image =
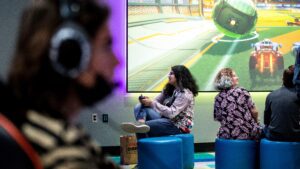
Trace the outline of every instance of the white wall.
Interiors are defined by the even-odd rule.
[[[0,77],[1,79],[6,78],[6,76],[11,59],[11,57],[13,53],[15,45],[15,39],[18,32],[18,28],[19,18],[21,14],[21,12],[24,7],[29,1],[27,0],[1,0],[0,3]]]
[[[87,110],[81,114],[80,114],[79,118],[90,134],[103,146],[119,146],[119,135],[127,134],[121,130],[120,125],[123,122],[134,121],[133,111],[133,107],[138,103],[137,99],[140,93],[133,94],[129,94],[119,95],[117,94],[106,100],[93,109]],[[193,132],[195,140],[195,143],[201,143],[214,142],[215,137],[219,126],[219,124],[213,120],[213,105],[214,97],[218,93],[212,92],[210,93],[199,93],[196,99],[195,108],[194,125]],[[263,121],[263,114],[265,98],[268,93],[264,92],[259,92],[255,93],[251,93],[251,95],[258,108],[261,121]],[[102,116],[103,112],[109,114],[109,119],[108,123],[102,123]],[[92,117],[91,113],[98,113],[98,123],[92,123]],[[143,94],[151,97],[155,97],[158,93],[143,93]]]

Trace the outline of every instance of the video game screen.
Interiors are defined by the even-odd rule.
[[[127,27],[127,92],[148,92],[161,91],[168,80],[168,74],[172,66],[177,65],[184,65],[189,68],[196,80],[200,91],[217,91],[214,87],[214,79],[219,70],[225,67],[229,67],[233,69],[239,78],[239,85],[251,91],[271,91],[278,88],[282,85],[282,74],[284,69],[295,63],[295,50],[300,44],[300,0],[187,0],[128,0],[127,5],[128,20]]]

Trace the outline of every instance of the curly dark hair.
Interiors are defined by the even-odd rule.
[[[194,78],[190,72],[188,68],[187,68],[183,65],[175,65],[177,66],[172,66],[171,69],[174,73],[175,76],[177,80],[178,87],[183,90],[185,88],[189,89],[193,94],[195,96],[199,95],[198,94],[198,91],[199,89]],[[164,88],[164,93],[168,96],[172,96],[173,92],[175,88],[174,86],[168,83]]]

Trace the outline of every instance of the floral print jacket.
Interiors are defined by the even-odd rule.
[[[249,92],[245,89],[240,87],[236,87],[228,90],[223,90],[215,97],[214,110],[214,120],[219,121],[221,125],[218,132],[217,137],[225,139],[249,139],[254,140],[259,139],[261,132],[261,128],[259,124],[255,120],[252,115],[251,110],[255,106],[252,100]]]
[[[175,90],[174,91],[175,99],[171,106],[165,106],[163,102],[166,98],[162,91],[162,93],[156,97],[152,103],[152,107],[163,116],[170,119],[177,128],[181,129],[184,133],[189,133],[193,125],[194,107],[194,97],[192,92],[188,89],[185,89],[181,90],[177,89]]]

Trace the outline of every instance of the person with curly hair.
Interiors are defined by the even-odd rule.
[[[214,108],[214,120],[220,122],[221,125],[218,132],[217,136],[218,138],[229,139],[256,140],[260,138],[261,130],[258,120],[258,113],[254,103],[248,91],[242,87],[238,87],[239,79],[235,72],[230,68],[222,68],[218,73],[215,79],[214,84],[216,89],[220,91],[215,97]]]
[[[136,119],[138,123],[122,123],[121,127],[125,131],[131,133],[137,133],[138,138],[147,137],[153,137],[171,135],[185,133],[190,133],[192,128],[193,124],[194,109],[195,97],[198,93],[198,87],[193,77],[188,68],[182,65],[177,65],[172,67],[168,77],[169,81],[168,81],[160,95],[159,95],[153,100],[146,96],[140,98],[140,103],[134,109],[134,114]]]

